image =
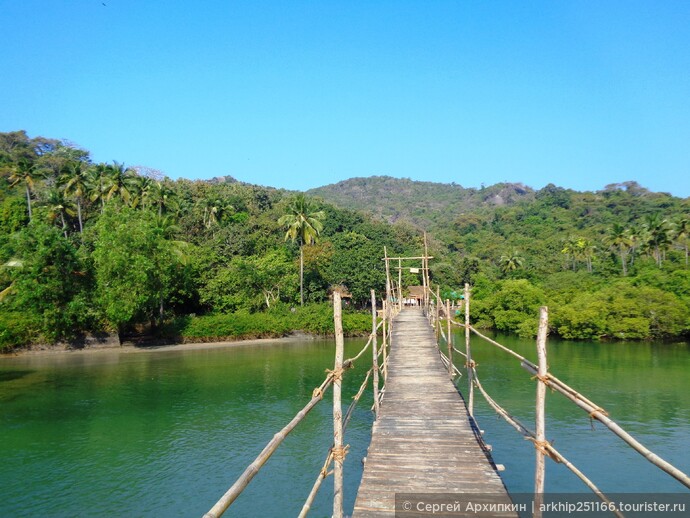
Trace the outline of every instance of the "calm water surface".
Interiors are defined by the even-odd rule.
[[[548,344],[548,364],[551,372],[606,410],[610,417],[651,450],[686,473],[690,473],[690,344],[619,343],[607,344],[550,340]],[[588,415],[560,394],[546,391],[547,437],[562,454],[582,471],[604,492],[688,492],[687,488],[648,462],[600,423],[592,423]],[[481,340],[472,340],[473,356],[477,363],[480,380],[489,394],[530,429],[534,430],[534,407],[536,384],[512,357]],[[494,460],[507,466],[502,475],[510,492],[532,492],[534,481],[534,448],[488,406],[480,394],[476,393],[476,417],[488,443],[492,445]],[[584,484],[563,466],[547,460],[546,492],[588,492]],[[536,363],[535,343],[508,336],[498,336],[497,341],[515,350]],[[456,343],[464,344],[464,336],[456,335]],[[457,383],[466,392],[466,378]]]
[[[201,516],[218,499],[279,429],[306,403],[333,363],[333,341],[312,341],[179,351],[71,353],[0,359],[0,477],[3,487],[0,516]],[[550,341],[549,362],[553,372],[608,410],[611,416],[654,451],[686,472],[690,472],[690,355],[688,344],[596,344]],[[599,423],[593,431],[587,416],[556,393],[547,395],[547,434],[559,450],[606,491],[686,491],[676,480],[650,466]],[[232,507],[229,516],[297,516],[322,463],[332,437],[330,394],[288,438]],[[481,380],[491,395],[531,427],[535,386],[515,360],[483,343],[473,342]],[[498,463],[505,464],[504,480],[511,492],[531,491],[534,456],[533,448],[478,399],[475,414]],[[371,420],[369,391],[350,424],[345,440],[351,447],[346,463],[346,512],[351,512],[362,469],[361,460],[369,443]],[[563,468],[547,460],[547,491],[583,491],[582,484]],[[332,482],[330,477],[324,484],[310,516],[331,516]],[[347,402],[357,389],[367,367],[362,360],[345,379],[343,400]],[[533,343],[502,336],[500,340],[533,358]],[[346,343],[346,357],[355,354],[364,343],[357,339]]]

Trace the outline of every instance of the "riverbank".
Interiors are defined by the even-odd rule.
[[[263,338],[210,341],[188,342],[145,345],[137,345],[133,342],[125,342],[119,345],[111,344],[92,347],[74,347],[67,344],[45,345],[22,349],[17,349],[0,354],[0,361],[4,358],[14,358],[24,356],[53,355],[58,354],[90,355],[115,351],[128,354],[133,353],[195,350],[226,348],[240,346],[257,346],[288,343],[323,338],[319,336],[297,331],[288,336],[277,338]]]
[[[289,337],[296,333],[305,336],[327,336],[333,333],[333,310],[329,304],[314,304],[298,308],[278,307],[269,312],[257,313],[239,312],[224,314],[194,315],[185,315],[172,318],[154,329],[142,326],[130,330],[132,334],[123,338],[125,345],[129,340],[136,346],[143,348],[175,344],[211,342],[229,342],[269,338],[269,339]],[[76,341],[62,341],[56,344],[42,345],[49,341],[26,328],[23,334],[19,332],[4,332],[0,321],[0,353],[11,354],[21,350],[63,350],[120,347],[120,340],[115,333],[87,333]],[[343,311],[343,330],[347,337],[366,336],[371,332],[371,316],[370,312]]]

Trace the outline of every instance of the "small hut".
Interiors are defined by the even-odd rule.
[[[423,304],[424,298],[424,286],[409,286],[407,295],[403,301],[404,305],[413,306],[418,306]]]

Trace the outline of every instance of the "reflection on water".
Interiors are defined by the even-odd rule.
[[[200,516],[218,499],[279,429],[306,403],[333,363],[333,341],[309,341],[210,349],[127,353],[117,350],[0,358],[0,478],[3,482],[0,515],[99,516]],[[624,344],[607,345],[551,342],[549,363],[554,373],[602,406],[641,441],[681,469],[690,472],[690,353],[686,345]],[[547,435],[564,455],[581,467],[605,491],[683,491],[681,485],[649,465],[600,424],[592,431],[588,417],[557,394],[549,394],[547,405]],[[297,516],[322,463],[332,438],[331,407],[328,396],[282,445],[233,506],[233,516]],[[473,349],[482,383],[496,399],[526,424],[533,421],[534,384],[514,360],[488,345],[476,342]],[[510,491],[532,491],[534,449],[477,399],[477,418],[497,462],[505,465],[504,479]],[[346,463],[345,512],[351,512],[371,429],[370,391],[353,417],[345,440],[351,447]],[[582,491],[581,483],[560,466],[547,464],[548,491]],[[327,480],[314,504],[312,517],[331,514],[332,480]],[[355,393],[367,367],[362,359],[344,382],[344,403]],[[533,358],[533,344],[501,336],[502,341]],[[361,340],[347,341],[346,354],[355,354],[363,344]]]

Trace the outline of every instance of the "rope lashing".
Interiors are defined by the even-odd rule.
[[[344,447],[337,448],[333,447],[331,450],[331,454],[334,461],[341,462],[341,464],[344,460],[348,452],[350,446],[349,445],[345,445]]]
[[[312,394],[312,398],[317,398],[317,396],[320,400],[323,399],[324,394],[323,390],[319,387],[318,387],[314,389]]]
[[[543,376],[538,374],[535,375],[530,378],[532,381],[536,379],[537,379],[546,385],[549,386],[550,377],[548,373],[544,375]]]
[[[527,439],[534,443],[535,448],[543,454],[551,458],[554,462],[558,463],[562,462],[560,458],[554,454],[550,448],[552,445],[549,441],[543,440],[545,441],[539,441],[534,438],[529,437]]]
[[[607,411],[600,407],[595,407],[589,414],[590,419],[592,419],[596,418],[596,414],[598,413],[607,416],[609,415]]]
[[[467,368],[475,368],[479,365],[474,360],[470,360],[470,361],[465,362],[464,366]]]
[[[321,477],[325,479],[330,473],[329,474],[329,469],[332,459],[333,461],[333,456],[332,449],[330,449],[325,462],[323,466],[321,472],[320,470]]]
[[[344,374],[344,369],[342,368],[338,368],[340,369],[329,370],[331,369],[325,369],[325,373],[326,371],[331,379],[332,378],[335,381],[342,380],[343,372]]]

